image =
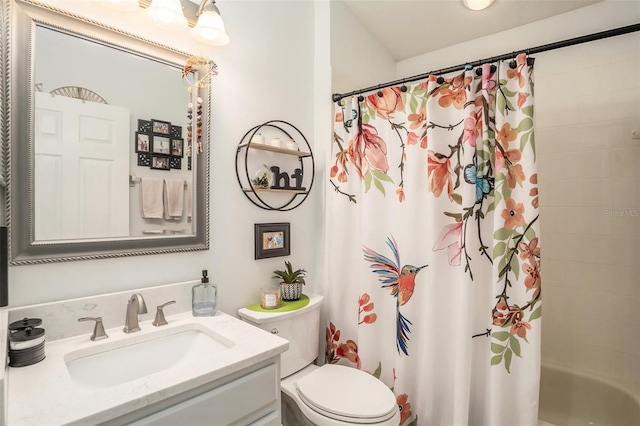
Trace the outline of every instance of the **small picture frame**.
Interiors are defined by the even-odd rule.
[[[182,128],[181,126],[171,125],[171,127],[170,136],[173,138],[182,138]]]
[[[284,256],[290,255],[290,223],[268,223],[254,224],[255,252],[255,260],[259,259]]]
[[[136,143],[135,152],[142,153],[149,153],[151,144],[151,135],[148,133],[139,132],[135,132],[136,139]]]
[[[138,119],[138,132],[145,133],[151,133],[152,131],[152,125],[151,121],[148,120]]]
[[[151,155],[151,162],[150,167],[151,169],[166,170],[170,170],[170,163],[169,161],[170,157],[166,156]]]
[[[170,155],[170,149],[171,145],[170,138],[167,136],[155,135],[155,133],[152,137],[151,153],[153,154]]]
[[[181,169],[181,158],[177,157],[170,157],[170,161],[169,161],[171,170],[172,169]]]
[[[169,122],[158,120],[153,119],[151,120],[152,126],[152,132],[157,134],[166,135],[170,135],[171,125],[171,123]]]
[[[171,139],[171,155],[175,157],[179,157],[182,158],[184,154],[184,140],[179,138],[174,138],[176,139]]]
[[[151,164],[151,157],[149,153],[138,152],[137,157],[137,164],[138,166],[142,166],[149,167]]]

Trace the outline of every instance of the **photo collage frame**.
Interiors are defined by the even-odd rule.
[[[182,127],[173,125],[169,122],[155,119],[147,120],[139,119],[137,130],[135,133],[135,151],[137,154],[137,165],[158,170],[162,170],[181,169],[184,155],[184,140],[182,136]]]

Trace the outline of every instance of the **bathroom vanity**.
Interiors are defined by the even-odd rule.
[[[44,361],[25,367],[6,367],[4,374],[6,400],[4,425],[65,425],[70,424],[151,425],[204,424],[235,425],[280,425],[280,354],[288,348],[287,341],[224,313],[209,317],[193,317],[190,311],[188,292],[195,281],[167,286],[138,290],[145,297],[149,313],[140,317],[140,332],[124,333],[122,326],[127,300],[133,291],[20,308],[3,312],[5,323],[26,316],[42,318],[47,335]],[[88,323],[77,324],[77,316],[86,316],[87,312],[103,316],[108,338],[98,341],[89,340],[93,326]],[[165,313],[168,324],[157,327],[152,325],[155,308],[169,296],[180,301]]]

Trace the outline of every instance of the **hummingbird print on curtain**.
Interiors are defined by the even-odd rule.
[[[409,337],[411,321],[400,312],[400,307],[406,304],[411,298],[414,292],[416,275],[424,268],[428,265],[418,267],[411,265],[405,265],[400,268],[400,260],[396,242],[392,235],[386,239],[386,241],[393,254],[393,260],[365,246],[363,248],[364,258],[371,263],[370,267],[372,268],[374,273],[378,275],[378,279],[382,284],[382,289],[390,289],[391,295],[395,298],[396,308],[396,343],[398,354],[402,351],[405,355],[409,355],[407,343]]]

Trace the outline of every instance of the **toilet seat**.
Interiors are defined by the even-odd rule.
[[[302,402],[313,411],[328,418],[349,423],[372,424],[383,422],[393,417],[397,412],[397,402],[393,393],[385,384],[368,373],[357,369],[340,365],[326,364],[303,377],[295,383],[295,389]]]

